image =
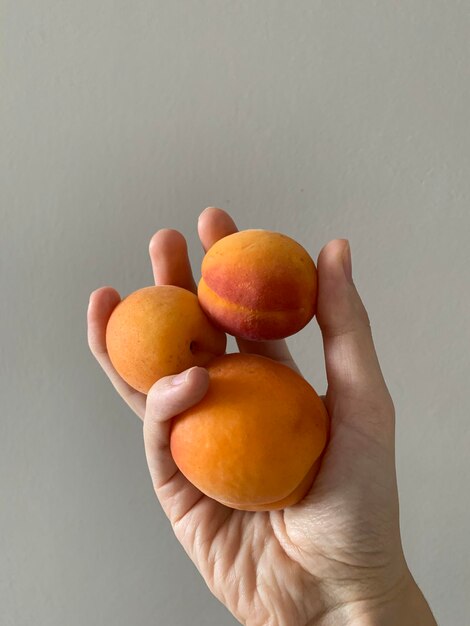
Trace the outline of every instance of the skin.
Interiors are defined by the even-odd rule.
[[[175,377],[160,378],[146,396],[130,388],[115,371],[106,352],[105,331],[110,314],[121,298],[117,290],[105,286],[91,293],[88,311],[88,346],[121,397],[143,421],[145,451],[154,490],[176,536],[214,594],[242,624],[250,626],[378,626],[430,626],[436,624],[427,603],[409,571],[401,544],[395,464],[395,410],[375,352],[369,317],[348,271],[349,242],[338,238],[323,246],[317,261],[319,281],[317,319],[322,335],[328,386],[323,400],[331,418],[331,437],[317,477],[310,492],[299,504],[280,511],[248,512],[229,509],[200,493],[178,470],[168,449],[171,418],[201,400],[209,385],[206,369],[195,367]],[[149,249],[155,284],[172,284],[196,291],[184,237],[178,231],[164,228],[151,238]],[[238,230],[231,217],[221,209],[210,207],[199,216],[198,232],[205,251],[217,240]],[[260,354],[280,361],[300,373],[284,341],[257,342],[236,339],[240,351]]]

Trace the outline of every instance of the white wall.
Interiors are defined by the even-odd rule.
[[[87,350],[85,316],[90,291],[111,284],[123,295],[152,282],[147,247],[154,230],[170,225],[186,234],[197,273],[202,256],[195,230],[197,215],[207,205],[229,209],[241,228],[257,227],[278,230],[296,238],[316,257],[323,244],[337,236],[351,239],[355,280],[369,311],[382,366],[398,412],[397,455],[404,543],[409,563],[441,624],[468,625],[470,576],[469,419],[469,310],[470,74],[469,3],[421,0],[397,2],[170,0],[113,1],[109,0],[6,0],[2,7],[0,189],[1,356],[0,487],[0,602],[3,626],[165,625],[227,625],[235,622],[209,593],[174,537],[153,496],[143,454],[141,425],[116,394]],[[289,342],[306,377],[323,393],[325,385],[319,330],[313,322]]]

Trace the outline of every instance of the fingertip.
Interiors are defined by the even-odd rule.
[[[199,402],[207,392],[209,385],[209,375],[206,368],[195,366],[173,376],[168,376],[158,380],[149,390],[147,394],[147,413],[156,416],[158,421],[168,419]]]
[[[115,289],[111,286],[102,286],[98,288],[97,288],[90,293],[90,301],[93,297],[93,299],[97,297],[103,293],[110,294],[113,292],[119,296],[119,294],[116,289]]]
[[[157,230],[151,238],[149,244],[149,252],[151,256],[156,252],[166,254],[167,250],[172,250],[175,244],[180,244],[187,248],[186,240],[182,233],[176,229],[168,228],[163,228],[158,230]]]
[[[340,238],[332,240],[325,245],[320,252],[317,263],[318,277],[318,300],[317,309],[322,317],[321,311],[326,306],[330,309],[336,309],[339,305],[335,301],[339,298],[343,304],[352,297],[355,290],[352,275],[352,268],[349,239]]]
[[[193,366],[188,372],[188,373],[185,385],[190,389],[192,393],[196,394],[201,397],[206,393],[209,387],[210,379],[209,374],[206,368],[199,366]]]
[[[171,386],[179,386],[191,382],[204,380],[208,378],[208,374],[204,367],[194,366],[190,368],[171,377],[169,382]]]
[[[157,231],[150,240],[149,247],[149,252],[154,278],[155,285],[173,285],[186,289],[195,293],[196,287],[193,277],[188,254],[188,247],[186,239],[182,233],[176,229],[164,228]]]
[[[188,381],[202,381],[209,382],[209,375],[208,371],[205,367],[199,366],[192,366],[188,371]]]
[[[222,209],[215,207],[207,207],[200,215],[198,219],[198,233],[204,250],[207,251],[215,242],[224,237],[238,231],[237,227],[234,221],[228,213]]]
[[[209,387],[210,380],[208,371],[203,367],[195,366],[188,371],[185,383],[186,387],[190,390],[189,392],[199,399],[197,401],[205,395]]]
[[[161,236],[162,231],[168,230],[166,229],[159,229],[154,233],[150,239],[148,249],[151,256],[153,252],[154,252],[156,248],[158,248],[159,241],[162,235]]]
[[[349,240],[345,238],[336,238],[324,245],[319,254],[317,262],[317,266],[318,270],[336,270],[341,267],[343,255],[349,246]]]
[[[95,311],[107,313],[110,308],[114,308],[121,300],[121,296],[117,290],[110,286],[103,286],[92,291],[89,297],[87,312],[88,313]]]
[[[206,217],[210,214],[213,213],[224,212],[223,210],[217,207],[213,206],[208,206],[201,212],[198,218],[198,222]]]

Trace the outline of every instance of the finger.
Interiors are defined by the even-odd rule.
[[[253,341],[237,337],[236,340],[238,346],[241,353],[247,353],[260,355],[277,361],[286,365],[298,373],[301,374],[300,370],[294,361],[285,340]]]
[[[319,289],[318,296],[317,319],[322,333],[328,384],[327,401],[331,398],[347,401],[351,413],[360,413],[365,406],[373,407],[377,415],[391,412],[393,405],[381,371],[373,340],[369,317],[352,279],[350,268],[350,252],[348,240],[338,239],[330,242],[321,250],[318,260]]]
[[[89,348],[119,394],[133,411],[142,419],[144,418],[146,397],[126,383],[117,372],[111,362],[106,345],[106,328],[110,315],[121,299],[119,293],[111,287],[103,287],[93,291],[90,297],[87,313],[87,335]]]
[[[207,207],[200,215],[198,221],[198,233],[205,252],[217,241],[222,238],[239,231],[236,224],[227,212],[219,208],[213,207]]]
[[[207,370],[196,366],[175,376],[162,378],[153,385],[148,393],[143,432],[146,457],[155,492],[165,512],[171,521],[181,518],[202,496],[201,492],[189,482],[179,470],[171,455],[170,442],[171,418],[194,405],[202,399],[207,391],[209,384],[209,376]]]
[[[201,242],[205,252],[218,240],[233,233],[238,232],[237,226],[231,217],[222,209],[214,207],[208,207],[201,214],[198,221],[198,231]],[[263,341],[259,342],[236,337],[236,341],[239,348],[240,352],[247,353],[258,354],[284,363],[299,373],[299,371],[293,360],[285,340]]]
[[[175,285],[196,293],[196,284],[193,277],[189,259],[186,241],[184,237],[179,231],[171,229],[161,229],[155,233],[151,239],[149,246],[149,251],[155,283],[157,285]]]

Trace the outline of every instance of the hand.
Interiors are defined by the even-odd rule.
[[[400,537],[394,451],[395,408],[384,381],[374,347],[368,315],[351,278],[349,244],[344,240],[333,240],[321,250],[317,264],[319,280],[317,318],[322,334],[328,383],[327,395],[322,397],[331,418],[331,437],[313,488],[300,503],[282,511],[246,512],[227,508],[202,494],[180,473],[168,449],[171,418],[201,400],[210,385],[206,369],[195,367],[180,376],[160,379],[145,396],[129,387],[115,371],[106,352],[105,331],[108,318],[120,299],[118,292],[106,286],[92,293],[88,313],[88,335],[90,349],[124,400],[142,420],[146,455],[155,492],[177,537],[212,591],[240,622],[251,626],[358,625],[433,625],[434,619],[405,562]],[[177,230],[159,230],[150,242],[150,255],[156,284],[172,284],[196,291],[184,238]],[[205,251],[220,238],[238,230],[229,215],[220,209],[208,208],[199,217],[198,232]],[[254,342],[236,338],[240,351],[265,355],[298,370],[284,341]]]

